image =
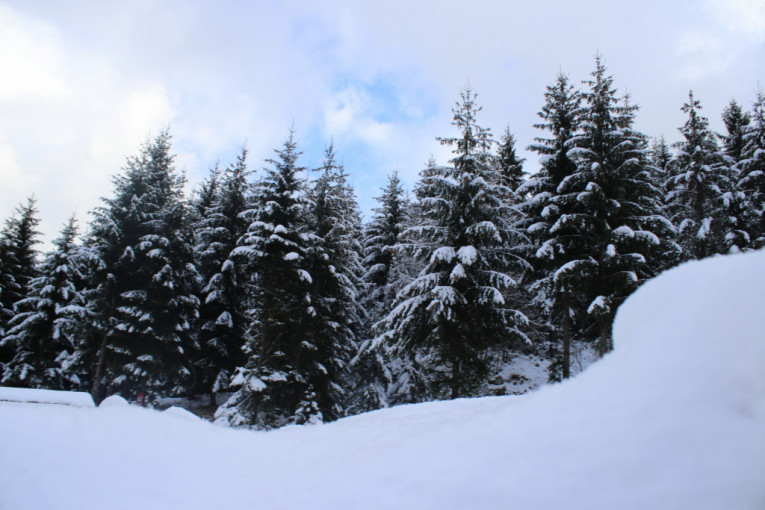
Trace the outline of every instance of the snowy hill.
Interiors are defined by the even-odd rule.
[[[609,509],[765,509],[765,266],[765,252],[688,263],[646,284],[619,310],[614,329],[615,351],[573,380],[526,395],[421,404],[378,411],[319,426],[294,427],[266,433],[220,428],[208,423],[146,409],[120,406],[93,409],[0,402],[0,508],[7,509],[291,509],[406,509],[556,508]]]

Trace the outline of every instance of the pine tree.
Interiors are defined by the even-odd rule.
[[[190,377],[188,361],[195,346],[191,333],[191,323],[197,315],[198,300],[193,293],[198,276],[193,264],[188,210],[183,195],[184,178],[174,169],[169,133],[163,132],[142,148],[138,156],[129,158],[123,173],[115,178],[114,198],[104,200],[106,205],[96,210],[89,242],[98,261],[98,269],[93,280],[96,309],[103,337],[94,377],[93,393],[96,399],[103,397],[104,383],[108,392],[118,391],[128,398],[142,392],[151,398],[160,393],[177,393],[186,390]]]
[[[507,126],[501,137],[497,153],[497,158],[498,172],[502,179],[502,184],[514,193],[525,180],[523,168],[524,159],[517,156],[515,146],[515,138]],[[512,201],[516,202],[519,200],[515,199]]]
[[[576,287],[585,298],[575,312],[584,320],[593,321],[599,336],[598,348],[601,355],[610,350],[611,323],[618,307],[644,279],[653,276],[648,260],[654,257],[661,245],[661,240],[672,227],[670,222],[661,215],[661,192],[653,186],[646,137],[632,128],[637,107],[630,104],[629,95],[620,101],[600,57],[596,57],[596,68],[590,80],[584,82],[590,87],[583,95],[585,103],[578,136],[574,138],[569,156],[577,163],[577,170],[562,181],[558,187],[563,213],[552,230],[564,238],[564,251],[575,256],[555,273],[554,280]]]
[[[37,216],[36,200],[31,196],[25,205],[19,204],[16,208],[13,215],[7,220],[0,236],[0,380],[5,379],[6,364],[10,363],[16,352],[17,346],[7,338],[18,303],[27,297],[29,290],[29,282],[38,275],[37,258],[38,250],[34,247],[39,243],[38,238],[40,234],[37,230],[40,221]]]
[[[406,204],[404,200],[404,192],[397,171],[388,176],[388,183],[382,191],[382,195],[376,199],[381,206],[373,210],[373,218],[365,228],[363,254],[363,263],[365,270],[363,278],[366,286],[366,291],[363,297],[363,304],[370,317],[372,323],[376,322],[389,312],[398,290],[392,286],[392,273],[395,263],[395,247],[399,242],[400,236],[407,221],[406,214]]]
[[[6,340],[15,345],[15,356],[8,366],[3,378],[3,384],[35,388],[66,389],[76,387],[79,382],[75,373],[70,370],[78,338],[79,326],[87,315],[82,289],[83,278],[80,261],[79,248],[74,241],[77,235],[76,222],[72,216],[65,225],[60,238],[54,241],[55,250],[48,255],[40,267],[40,275],[30,280],[28,296],[17,303],[18,312],[12,322]]]
[[[232,255],[246,261],[253,276],[251,281],[252,307],[248,312],[251,319],[247,332],[245,352],[248,358],[245,365],[237,368],[231,384],[239,389],[216,413],[216,420],[234,426],[248,425],[263,428],[270,428],[297,422],[299,410],[301,419],[321,420],[320,410],[300,405],[312,401],[316,390],[302,374],[303,365],[312,359],[315,347],[308,335],[308,319],[316,314],[310,288],[313,279],[307,269],[312,240],[305,227],[305,219],[310,207],[304,195],[305,185],[300,175],[305,169],[296,165],[299,154],[292,132],[281,150],[277,150],[278,160],[267,160],[271,165],[255,188],[254,207],[244,215],[251,221],[248,231],[240,240]]]
[[[358,304],[363,270],[361,263],[361,221],[355,194],[348,184],[344,168],[335,161],[334,147],[330,145],[326,150],[324,161],[309,193],[310,205],[309,225],[312,241],[307,260],[312,280],[310,288],[314,313],[306,320],[309,327],[307,336],[314,348],[311,354],[312,360],[303,367],[303,377],[311,383],[316,399],[309,408],[319,409],[325,422],[341,417],[347,404],[344,387],[349,387],[347,369],[350,359],[357,349],[355,338],[360,336],[364,311]]]
[[[719,149],[714,136],[708,125],[708,120],[700,114],[701,106],[699,101],[695,100],[691,90],[688,101],[681,110],[689,116],[683,127],[679,129],[685,140],[674,145],[676,152],[675,158],[670,162],[668,176],[666,184],[668,209],[671,219],[678,229],[678,242],[686,253],[685,258],[699,259],[726,251],[726,199],[725,194],[731,187],[730,171],[725,156]]]
[[[756,250],[765,246],[765,94],[764,90],[759,90],[755,99],[752,112],[752,122],[747,128],[743,136],[744,145],[739,165],[740,171],[738,186],[746,195],[745,205],[742,212],[742,222],[750,240],[750,246]]]
[[[198,341],[201,347],[200,358],[195,361],[196,388],[211,394],[211,405],[215,405],[215,393],[226,389],[235,368],[244,362],[242,350],[247,322],[244,284],[246,280],[242,264],[230,256],[240,237],[246,233],[249,224],[241,215],[251,208],[248,178],[249,173],[246,163],[247,150],[243,148],[235,163],[228,168],[222,176],[214,168],[208,181],[201,186],[197,201],[198,214],[202,217],[195,223],[194,234],[196,242],[195,256],[202,283],[200,299]]]
[[[738,163],[741,159],[744,148],[744,135],[750,123],[750,117],[748,113],[745,113],[735,100],[732,100],[727,107],[723,110],[722,119],[726,127],[727,134],[720,136],[723,142],[725,154],[731,158],[731,165]]]
[[[429,167],[423,174],[418,192],[426,223],[409,229],[404,233],[410,253],[427,263],[419,277],[402,291],[391,312],[379,326],[382,332],[377,341],[388,345],[394,353],[424,353],[420,360],[432,376],[431,394],[436,397],[458,397],[472,394],[483,382],[489,370],[484,356],[488,347],[506,342],[510,337],[524,337],[520,329],[525,322],[523,315],[505,306],[504,292],[516,283],[507,272],[512,264],[523,263],[509,248],[521,236],[509,225],[515,215],[504,200],[506,187],[501,185],[491,147],[490,132],[474,123],[478,110],[473,92],[466,89],[454,111],[454,124],[459,130],[459,137],[438,139],[443,144],[454,147],[451,165]]]
[[[545,103],[538,115],[542,121],[533,127],[549,133],[549,138],[538,137],[528,149],[540,154],[541,169],[527,180],[518,190],[519,195],[528,197],[520,206],[526,216],[523,221],[527,232],[533,241],[535,248],[528,256],[534,270],[527,274],[526,281],[532,297],[532,302],[548,320],[547,326],[553,345],[557,344],[560,335],[560,356],[554,360],[551,380],[558,380],[569,377],[572,310],[583,298],[577,286],[563,285],[564,281],[556,281],[554,277],[559,269],[572,260],[574,254],[566,251],[565,241],[554,228],[564,213],[562,200],[557,191],[563,180],[575,172],[577,166],[568,156],[581,114],[581,96],[570,83],[566,75],[559,73],[554,83],[548,86],[545,95]]]

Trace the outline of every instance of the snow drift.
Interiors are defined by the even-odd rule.
[[[615,351],[573,380],[518,397],[498,397],[403,406],[349,418],[328,425],[293,427],[267,433],[226,429],[206,423],[135,407],[77,408],[0,402],[0,509],[133,509],[257,508],[280,509],[322,508],[395,509],[567,508],[606,509],[765,509],[765,264],[765,252],[687,263],[642,286],[619,311],[614,328]]]

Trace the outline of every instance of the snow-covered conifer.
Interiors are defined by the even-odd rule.
[[[744,227],[750,238],[750,247],[757,249],[762,248],[765,244],[765,91],[758,90],[752,110],[752,122],[747,128],[743,136],[744,145],[739,165],[740,173],[737,187],[746,194],[746,202],[742,216]]]
[[[700,114],[701,104],[690,91],[688,102],[683,105],[682,110],[688,117],[683,127],[678,130],[683,136],[683,140],[675,144],[676,155],[670,163],[666,184],[668,213],[671,219],[678,229],[678,241],[685,253],[685,258],[699,259],[726,251],[726,207],[730,202],[731,178],[726,156],[720,151],[713,132],[709,129],[708,120]]]
[[[242,262],[231,256],[240,237],[245,234],[249,224],[242,214],[251,208],[248,178],[249,173],[246,163],[247,150],[243,148],[234,164],[228,167],[222,175],[215,168],[199,191],[196,206],[200,217],[194,226],[195,248],[195,257],[202,284],[200,299],[197,340],[200,346],[199,357],[194,363],[195,388],[210,394],[212,403],[215,404],[215,393],[226,389],[235,368],[244,362],[242,350],[247,320],[245,313],[246,279]]]
[[[47,255],[40,267],[39,275],[29,281],[28,296],[17,303],[17,313],[11,323],[5,340],[15,346],[15,356],[8,365],[2,380],[2,384],[23,387],[58,389],[78,388],[77,374],[71,369],[80,327],[87,316],[82,288],[83,280],[80,249],[76,243],[77,229],[73,216],[65,225],[60,238],[54,241],[55,250]]]
[[[426,264],[419,277],[401,291],[391,312],[378,326],[381,334],[376,341],[386,345],[394,353],[417,357],[421,367],[429,373],[431,397],[458,397],[472,394],[484,380],[488,369],[485,356],[487,347],[509,341],[513,337],[524,337],[522,330],[526,317],[505,305],[504,293],[516,284],[509,272],[512,266],[525,264],[511,249],[522,236],[510,225],[517,217],[504,199],[507,189],[496,174],[497,165],[491,151],[492,142],[489,131],[475,124],[475,115],[480,109],[471,90],[465,90],[454,111],[454,124],[460,132],[457,138],[439,138],[440,143],[454,147],[450,166],[431,166],[423,173],[418,192],[425,223],[405,230],[402,248]]]
[[[193,261],[189,214],[183,195],[184,177],[174,168],[169,133],[163,132],[152,141],[143,146],[138,156],[129,158],[123,172],[114,179],[114,198],[105,199],[105,205],[96,210],[89,241],[98,264],[93,283],[95,308],[104,337],[99,350],[93,390],[96,399],[102,398],[105,390],[132,396],[142,391],[149,395],[185,391],[190,381],[189,354],[195,347],[191,333],[191,324],[197,315],[198,299],[193,293],[198,277]]]
[[[296,163],[299,155],[292,131],[282,149],[276,151],[278,159],[268,161],[271,165],[254,188],[254,207],[244,215],[250,222],[248,231],[240,240],[232,255],[246,261],[248,271],[253,274],[251,281],[252,308],[248,312],[251,319],[247,333],[245,349],[247,359],[244,365],[237,368],[231,383],[238,391],[216,411],[216,420],[234,426],[276,427],[300,421],[324,420],[322,409],[314,407],[316,390],[303,374],[306,363],[318,369],[314,361],[316,347],[309,336],[309,320],[317,314],[311,294],[312,275],[308,271],[309,253],[314,241],[305,228],[310,205],[305,196],[305,182],[301,174],[305,169]]]

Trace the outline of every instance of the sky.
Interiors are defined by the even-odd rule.
[[[57,236],[65,220],[74,213],[85,229],[92,209],[113,193],[112,178],[144,142],[169,127],[178,168],[186,173],[190,193],[214,164],[231,165],[242,145],[247,147],[254,179],[294,126],[305,168],[319,167],[325,147],[332,141],[354,187],[365,219],[369,217],[388,175],[396,169],[410,190],[430,157],[446,164],[450,149],[440,146],[434,137],[454,135],[451,110],[461,90],[470,85],[483,108],[477,120],[498,138],[507,125],[514,134],[528,173],[537,171],[537,156],[524,150],[538,134],[533,127],[547,87],[561,70],[577,85],[594,70],[594,56],[600,53],[621,94],[627,91],[640,108],[635,126],[646,134],[677,141],[684,116],[680,110],[691,88],[715,130],[724,131],[719,115],[732,98],[749,110],[757,88],[765,83],[765,0],[645,0],[639,3],[598,0],[411,1],[269,1],[133,0],[129,2],[0,0],[0,220],[10,217],[16,205],[35,195],[45,242]]]

